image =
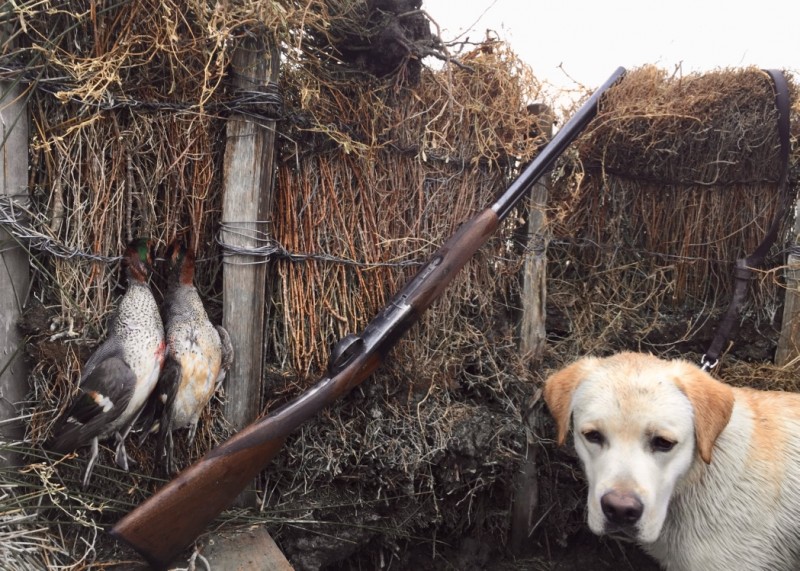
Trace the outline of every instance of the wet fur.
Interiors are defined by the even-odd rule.
[[[586,357],[553,374],[546,382],[544,396],[556,422],[558,443],[564,443],[572,422],[576,448],[589,481],[588,522],[593,532],[603,535],[610,527],[600,506],[600,497],[610,488],[640,495],[645,508],[640,521],[628,532],[668,571],[760,570],[785,571],[800,568],[800,394],[734,388],[716,380],[693,364],[682,360],[668,361],[640,353],[622,353],[606,358]],[[670,452],[655,451],[649,444],[653,434],[666,434],[677,442]],[[594,429],[608,436],[602,446],[588,441],[583,434]]]

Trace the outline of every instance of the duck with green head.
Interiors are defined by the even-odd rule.
[[[128,471],[128,460],[124,442],[156,385],[165,355],[165,340],[163,323],[155,300],[148,283],[153,261],[153,242],[140,237],[127,246],[121,262],[129,285],[120,302],[110,324],[108,336],[89,358],[83,368],[77,392],[61,416],[55,422],[51,438],[45,446],[57,453],[67,453],[90,444],[91,452],[82,485],[87,485],[98,455],[98,443],[112,436],[116,438],[116,464]]]
[[[201,414],[226,376],[233,359],[233,350],[228,333],[223,327],[212,325],[200,296],[194,284],[195,266],[195,254],[182,240],[175,238],[168,247],[165,255],[169,268],[168,286],[163,312],[166,330],[167,352],[163,369],[144,418],[143,439],[151,432],[158,431],[157,454],[165,459],[165,467],[168,475],[177,471],[173,455],[174,444],[172,432],[188,427],[188,443],[193,441]]]

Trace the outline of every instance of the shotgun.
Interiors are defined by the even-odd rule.
[[[312,387],[288,403],[254,422],[213,449],[177,476],[116,524],[110,532],[113,537],[126,543],[138,552],[155,568],[164,568],[205,530],[213,519],[232,504],[241,491],[263,470],[282,447],[288,435],[302,424],[366,379],[382,363],[398,340],[445,290],[458,272],[495,231],[517,203],[596,116],[601,96],[626,73],[621,66],[556,134],[499,198],[492,205],[463,224],[415,275],[367,325],[360,335],[347,335],[332,348],[326,375]]]

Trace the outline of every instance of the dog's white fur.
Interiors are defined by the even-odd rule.
[[[618,532],[628,533],[668,571],[786,571],[800,569],[800,394],[735,388],[716,380],[693,364],[682,360],[666,361],[651,355],[624,352],[605,358],[586,357],[549,376],[544,387],[544,398],[556,422],[558,444],[565,442],[572,418],[576,451],[584,467],[588,482],[588,525],[595,534]],[[610,491],[616,497],[637,498],[642,508],[639,520],[629,525],[612,524],[601,508],[601,497]],[[666,451],[665,441],[675,445]]]

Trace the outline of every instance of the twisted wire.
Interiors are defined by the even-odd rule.
[[[282,259],[297,263],[311,260],[363,268],[420,266],[424,261],[417,260],[405,260],[390,262],[370,262],[337,256],[325,253],[299,253],[290,251],[264,231],[254,230],[250,223],[232,222],[221,222],[221,227],[217,237],[217,242],[220,246],[223,257],[227,263],[241,264],[254,263],[265,263],[273,259]],[[224,239],[225,234],[238,237],[242,241],[250,241],[251,245],[235,244]],[[251,262],[233,258],[238,256],[250,258]],[[267,225],[265,221],[255,223],[261,225]]]
[[[284,119],[284,101],[277,82],[270,82],[265,85],[259,85],[251,89],[237,89],[232,96],[224,100],[208,102],[201,106],[194,102],[162,101],[145,101],[107,90],[102,99],[95,100],[69,96],[70,101],[102,111],[116,110],[124,108],[145,111],[197,112],[201,111],[212,114],[231,113],[239,113],[248,117],[275,120]],[[57,98],[62,94],[74,91],[70,83],[59,78],[40,77],[37,67],[26,67],[0,59],[0,80],[18,82]]]
[[[60,258],[67,259],[79,258],[106,263],[111,263],[119,260],[120,256],[106,256],[67,245],[53,236],[36,229],[32,223],[37,220],[41,222],[43,218],[30,210],[28,197],[23,195],[0,195],[0,225],[17,241],[27,249],[41,251]]]

